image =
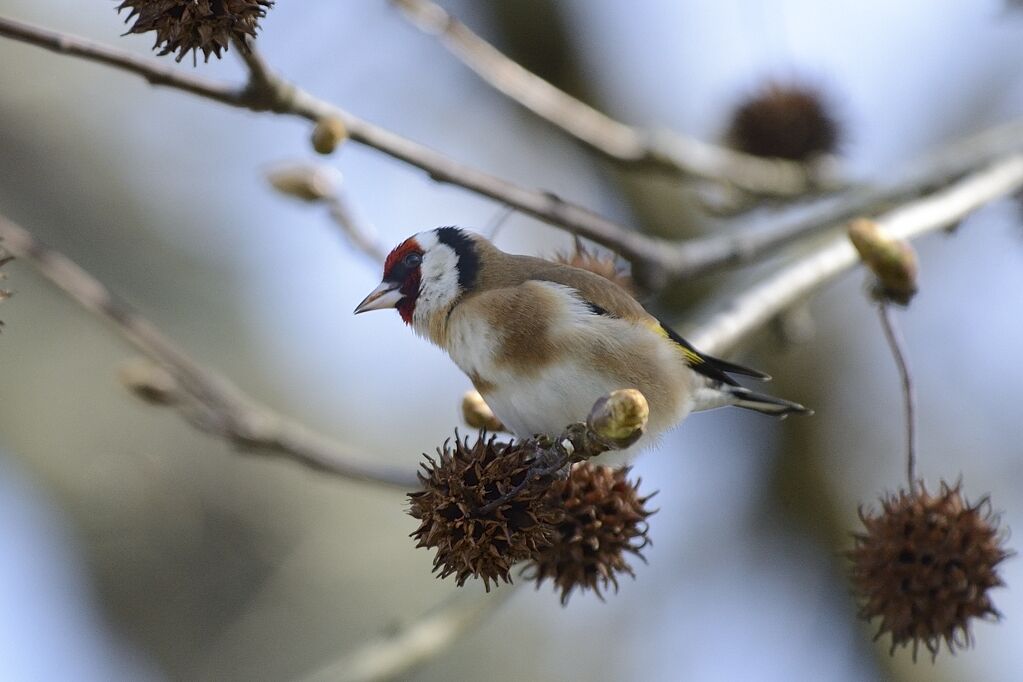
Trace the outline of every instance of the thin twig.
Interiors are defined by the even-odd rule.
[[[180,350],[153,325],[67,257],[42,244],[20,226],[0,215],[0,240],[10,253],[34,266],[38,272],[87,309],[106,320],[134,346],[169,372],[187,400],[177,405],[193,425],[230,441],[246,451],[289,458],[312,469],[356,480],[410,490],[419,487],[413,471],[371,463],[368,456],[359,456],[346,446],[331,441],[249,399],[235,386],[219,375],[199,365]]]
[[[917,482],[915,466],[916,460],[916,436],[915,393],[912,377],[904,347],[904,343],[899,333],[892,315],[890,302],[882,298],[879,302],[878,311],[885,337],[890,348],[899,372],[901,380],[904,403],[906,430],[906,469],[909,491],[913,491]]]
[[[525,188],[465,165],[431,149],[361,119],[335,105],[319,99],[273,73],[255,50],[239,50],[250,70],[250,83],[242,88],[202,79],[126,52],[71,35],[0,17],[0,35],[135,73],[155,84],[172,87],[239,108],[298,116],[313,121],[329,116],[340,118],[354,140],[428,172],[437,181],[457,185],[607,247],[634,264],[634,274],[647,289],[659,289],[674,280],[685,279],[726,266],[748,263],[777,251],[804,236],[832,228],[852,216],[869,213],[943,185],[993,159],[1023,148],[1023,121],[1000,126],[955,143],[921,161],[890,184],[873,189],[852,190],[818,203],[804,212],[753,225],[729,235],[674,242],[638,233],[545,191]]]
[[[777,315],[858,263],[859,258],[844,232],[800,257],[732,298],[726,307],[715,310],[688,330],[687,337],[692,344],[709,354],[726,355],[736,344],[771,320]],[[875,220],[886,233],[897,239],[908,239],[954,225],[979,207],[1017,191],[1023,184],[1023,155],[1013,155],[1001,161],[967,176],[950,186],[925,198],[914,201],[881,216]]]
[[[662,172],[718,183],[758,195],[789,197],[802,195],[813,189],[818,179],[804,165],[790,161],[759,158],[699,141],[671,131],[648,131],[619,122],[563,91],[525,68],[501,52],[440,6],[429,0],[392,0],[409,20],[424,33],[435,36],[445,48],[492,87],[595,151],[613,160]]]
[[[500,231],[507,223],[507,222],[514,213],[514,209],[507,206],[501,206],[491,219],[487,223],[482,232],[489,240],[494,241]]]
[[[344,177],[338,169],[323,162],[303,161],[276,164],[267,170],[265,175],[271,186],[283,196],[309,203],[326,205],[332,221],[349,246],[366,257],[376,265],[381,265],[389,251],[377,240],[375,228],[361,219],[358,212],[354,208],[344,188]]]
[[[335,194],[327,200],[331,218],[351,246],[374,262],[378,265],[383,263],[388,253],[388,249],[377,239],[375,229],[361,219],[344,190],[339,188]]]
[[[101,45],[83,38],[0,17],[0,35],[39,46],[52,51],[101,63],[140,75],[154,84],[172,87],[237,107],[297,116],[313,121],[333,116],[341,120],[353,141],[370,147],[426,171],[434,181],[456,185],[505,204],[543,221],[581,234],[617,250],[624,257],[631,260],[656,262],[656,253],[662,242],[645,236],[546,191],[526,188],[458,162],[430,148],[366,121],[335,105],[315,97],[271,71],[255,49],[238,50],[250,70],[250,83],[241,88],[205,80],[138,57],[132,53]]]
[[[7,253],[0,247],[0,268],[2,268],[14,259],[14,257],[6,254]],[[12,291],[6,289],[0,288],[0,304],[14,296]],[[0,281],[6,280],[6,273],[0,271]],[[0,318],[0,332],[2,332],[5,325],[4,321]]]
[[[243,98],[242,91],[234,86],[189,74],[146,58],[81,37],[46,29],[0,16],[0,36],[31,44],[57,53],[81,58],[130,72],[140,76],[153,85],[170,87],[232,106],[240,106]]]
[[[1014,152],[1023,151],[1023,120],[1016,120],[975,133],[949,143],[914,160],[892,176],[891,180],[875,186],[858,187],[818,201],[805,208],[795,209],[780,216],[739,226],[732,234],[699,238],[681,243],[664,255],[665,271],[686,277],[697,276],[725,266],[748,264],[778,251],[808,236],[841,228],[851,218],[874,214],[937,189]]]
[[[305,682],[371,682],[394,679],[427,660],[451,644],[464,633],[494,611],[516,592],[513,584],[493,593],[482,595],[465,588],[456,589],[445,601],[404,625],[369,642],[342,658],[333,662],[305,678]]]

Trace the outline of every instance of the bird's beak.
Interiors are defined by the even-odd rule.
[[[396,307],[398,303],[403,297],[400,291],[400,284],[391,283],[385,281],[373,290],[354,310],[354,314]]]

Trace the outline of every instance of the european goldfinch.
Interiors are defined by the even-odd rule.
[[[632,296],[613,282],[588,271],[534,257],[504,253],[480,235],[455,227],[443,227],[415,234],[396,247],[385,260],[383,282],[356,307],[355,314],[394,307],[415,332],[443,349],[466,375],[504,425],[520,438],[561,433],[568,424],[584,421],[597,399],[614,390],[633,387],[643,393],[649,404],[649,423],[643,444],[681,422],[690,412],[733,405],[776,416],[809,412],[803,405],[750,391],[729,375],[736,374],[766,381],[766,374],[702,354],[647,311]]]

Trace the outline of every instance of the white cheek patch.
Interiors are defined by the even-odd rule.
[[[417,333],[424,336],[428,335],[429,322],[434,313],[445,308],[458,298],[461,292],[459,284],[458,257],[452,248],[437,241],[436,237],[432,232],[416,237],[424,251],[423,261],[420,267],[421,278],[419,295],[417,300],[413,317],[413,327]]]

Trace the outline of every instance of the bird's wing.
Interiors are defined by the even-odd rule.
[[[675,331],[652,315],[633,297],[625,290],[601,276],[591,272],[562,264],[526,256],[514,256],[502,254],[500,265],[491,269],[492,282],[487,282],[491,287],[515,285],[530,280],[551,282],[571,288],[593,313],[634,321],[645,326],[677,345],[681,355],[689,367],[713,380],[735,386],[739,384],[729,374],[736,374],[769,381],[770,375],[701,353]]]
[[[606,278],[591,272],[563,264],[524,256],[511,256],[507,267],[526,274],[520,275],[521,279],[556,283],[574,290],[580,298],[596,312],[624,319],[649,322],[654,320],[638,301],[626,291]]]
[[[677,345],[687,365],[695,371],[713,380],[732,385],[739,385],[729,374],[737,374],[761,380],[770,380],[770,376],[762,372],[701,353],[684,338],[670,327],[650,314],[641,304],[626,291],[603,277],[586,271],[559,265],[536,273],[530,278],[558,283],[572,288],[594,313],[632,320],[650,327],[652,331],[665,337]]]

